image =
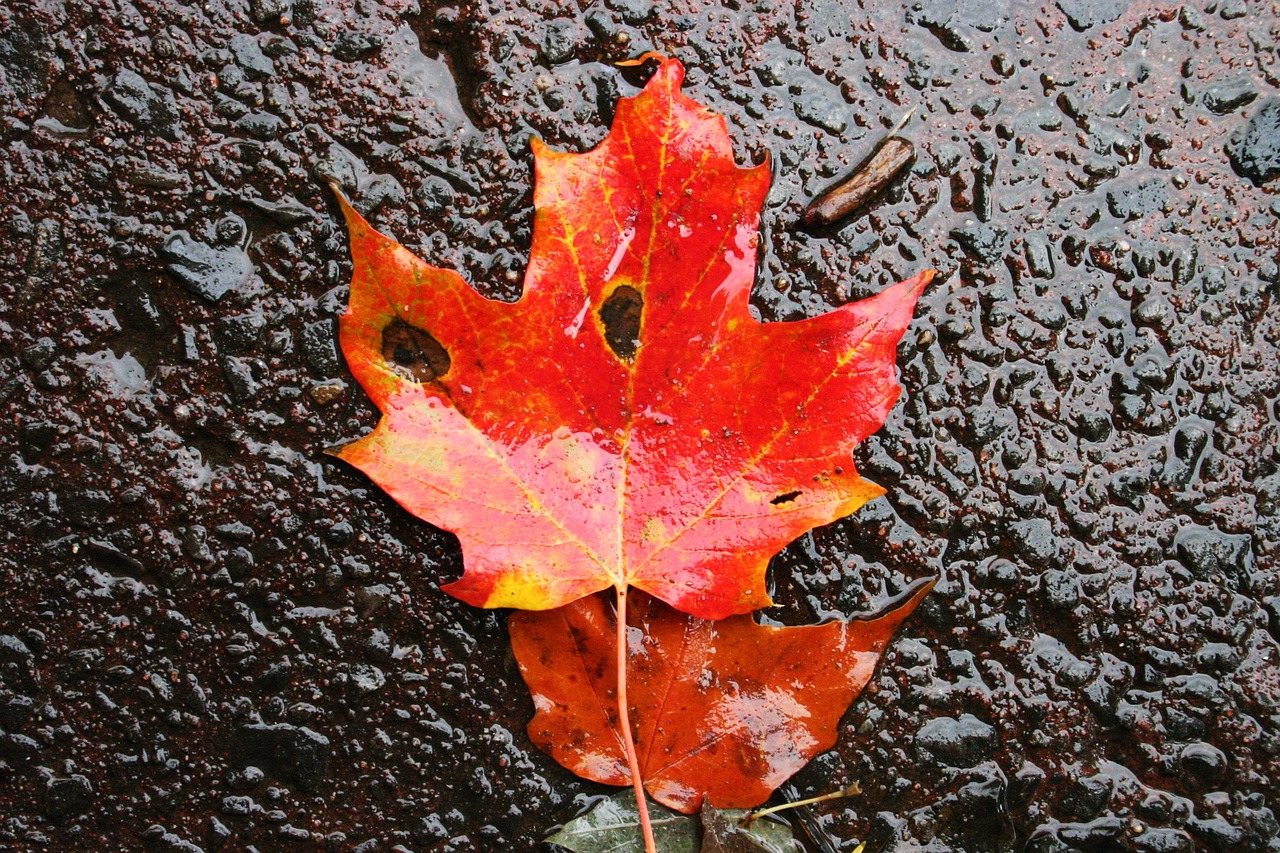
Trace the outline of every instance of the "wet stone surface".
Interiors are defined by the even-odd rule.
[[[517,296],[531,231],[529,135],[578,151],[602,139],[615,102],[643,81],[610,62],[656,48],[687,62],[690,93],[726,115],[742,162],[773,160],[755,305],[771,321],[812,315],[929,266],[941,271],[901,349],[905,395],[884,430],[856,453],[857,465],[890,491],[853,518],[804,536],[775,562],[776,595],[789,622],[872,609],[917,576],[941,578],[845,721],[840,744],[796,778],[790,792],[813,795],[859,781],[864,793],[802,817],[814,850],[896,850],[1277,850],[1280,779],[1280,414],[1278,13],[1263,0],[1196,0],[1182,7],[1149,2],[684,4],[597,0],[589,5],[286,0],[193,4],[152,0],[33,0],[0,9],[0,418],[0,583],[0,847],[17,850],[525,850],[599,793],[533,750],[522,732],[532,710],[508,651],[503,614],[468,609],[437,591],[462,565],[454,539],[414,520],[323,449],[371,429],[375,415],[332,348],[349,269],[345,235],[324,180],[339,181],[377,225],[498,299]],[[870,212],[814,234],[796,227],[805,203],[840,179],[909,108],[917,160]]]

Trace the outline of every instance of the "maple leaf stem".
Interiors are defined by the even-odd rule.
[[[620,727],[633,785],[645,846],[646,853],[657,853],[656,845],[649,813],[629,716],[627,692],[627,618],[626,614],[627,588],[619,585],[616,589],[616,642],[617,698]]]

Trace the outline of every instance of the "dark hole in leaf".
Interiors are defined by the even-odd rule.
[[[641,317],[644,302],[641,293],[628,285],[620,285],[605,301],[600,308],[599,316],[605,330],[605,338],[612,351],[619,357],[629,361],[633,359],[638,348]]]
[[[798,490],[780,494],[771,500],[771,504],[778,505],[791,502],[802,493]]]
[[[384,357],[399,373],[416,382],[430,382],[448,372],[451,362],[448,352],[429,332],[409,325],[397,317],[382,332],[382,349]]]

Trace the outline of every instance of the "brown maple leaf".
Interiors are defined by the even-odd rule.
[[[706,797],[716,808],[749,808],[764,802],[778,785],[836,742],[838,721],[869,679],[888,640],[934,585],[923,581],[896,599],[876,617],[797,627],[761,626],[749,614],[716,621],[696,619],[643,595],[632,603],[627,616],[632,638],[627,677],[638,764],[645,789],[661,804],[689,814],[698,810]],[[608,600],[594,595],[553,611],[514,613],[509,621],[513,649],[537,709],[528,731],[533,742],[577,775],[609,785],[633,784],[616,701],[615,619]]]

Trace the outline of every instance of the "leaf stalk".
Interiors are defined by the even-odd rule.
[[[629,704],[627,696],[627,616],[626,611],[627,589],[624,585],[616,588],[616,644],[617,698],[620,728],[631,775],[646,853],[658,853],[649,813],[629,716]]]
[[[851,796],[861,793],[861,789],[857,781],[838,791],[804,799],[785,803],[771,807],[750,812],[742,817],[738,825],[745,827],[755,820],[788,809],[810,805]]]

